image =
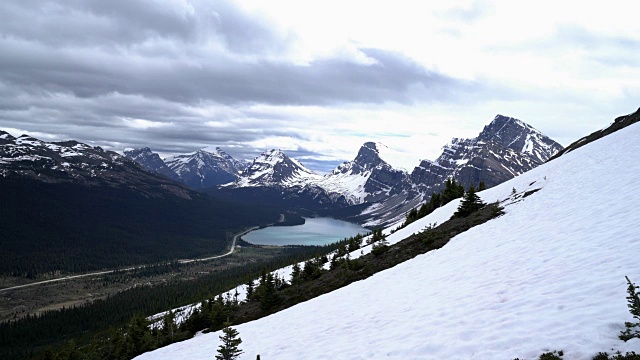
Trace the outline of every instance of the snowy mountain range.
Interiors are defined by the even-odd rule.
[[[204,150],[199,150],[192,153],[165,158],[165,162],[170,169],[177,174],[182,181],[193,189],[198,189],[216,186],[225,183],[236,180],[242,168],[242,164],[234,159],[220,148],[217,148],[212,152]]]
[[[212,150],[206,149],[201,149],[191,153],[178,155],[162,159],[148,147],[137,149],[126,149],[123,155],[135,161],[146,170],[152,172],[161,174],[172,180],[181,182],[193,189],[202,189],[216,186],[236,180],[242,170],[246,168],[246,163],[235,159],[218,147]]]
[[[146,171],[134,162],[116,152],[106,151],[99,147],[93,147],[76,141],[46,142],[27,135],[22,135],[17,138],[6,132],[0,130],[0,177],[7,179],[17,179],[24,178],[33,179],[48,183],[72,183],[93,186],[105,186],[132,189],[151,197],[163,196],[169,194],[186,198],[190,197],[188,189],[173,181]]]
[[[498,115],[475,139],[454,139],[443,148],[443,153],[434,161],[424,160],[410,172],[392,166],[388,160],[391,149],[380,143],[368,142],[364,143],[353,160],[345,162],[326,175],[317,174],[280,150],[274,149],[263,152],[249,164],[235,159],[220,148],[206,149],[162,159],[149,148],[126,149],[123,156],[73,141],[48,143],[24,135],[16,139],[6,132],[0,133],[0,175],[21,174],[44,180],[88,182],[123,180],[133,173],[143,176],[141,171],[129,159],[133,160],[149,172],[161,175],[167,179],[183,183],[192,189],[203,190],[223,198],[271,205],[279,203],[290,208],[314,213],[320,211],[327,215],[344,218],[371,227],[388,224],[404,217],[407,211],[428,200],[432,192],[441,190],[449,177],[466,186],[478,185],[482,180],[489,188],[538,166],[561,150],[562,146],[529,125],[517,119]],[[181,189],[177,183],[169,188]]]
[[[383,158],[389,150],[384,144],[369,142],[363,144],[354,160],[343,163],[330,173],[323,176],[314,173],[279,150],[270,150],[255,159],[253,164],[232,183],[223,185],[227,190],[242,189],[245,195],[252,188],[257,190],[250,195],[254,198],[259,198],[258,190],[263,193],[265,188],[281,193],[285,197],[297,196],[307,198],[311,197],[322,200],[321,205],[329,203],[350,206],[368,204],[367,208],[349,219],[372,227],[391,223],[401,218],[412,208],[429,199],[432,192],[441,190],[444,186],[446,179],[451,178],[466,186],[472,185],[477,186],[482,180],[489,188],[538,166],[562,149],[562,146],[531,126],[517,119],[498,115],[475,139],[453,139],[451,143],[443,148],[443,154],[434,161],[424,160],[410,173],[403,169],[396,169]]]
[[[506,214],[459,234],[440,249],[431,251],[362,280],[263,318],[234,326],[242,340],[243,359],[255,359],[258,354],[265,359],[372,359],[383,358],[406,359],[538,359],[542,353],[561,350],[565,359],[593,359],[599,352],[639,351],[640,338],[624,342],[617,337],[632,317],[627,308],[625,275],[637,283],[640,279],[639,242],[637,234],[639,193],[633,190],[640,167],[640,124],[632,124],[591,142],[583,141],[570,152],[503,183],[477,194],[486,202],[500,201]],[[136,359],[210,359],[220,344],[219,331],[205,334],[141,355]],[[397,223],[384,230],[389,243],[393,245],[435,223],[441,224],[452,216],[460,202],[455,200],[396,232]],[[371,244],[348,254],[353,260],[371,251]],[[277,271],[279,277],[290,278],[292,265]],[[237,287],[242,300],[245,295],[245,284]],[[638,121],[637,113],[625,119]]]

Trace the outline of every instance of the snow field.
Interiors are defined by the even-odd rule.
[[[640,338],[624,342],[617,338],[626,321],[633,320],[627,309],[625,275],[640,285],[640,238],[638,234],[640,194],[632,185],[640,171],[640,124],[635,124],[480,194],[486,202],[507,199],[506,214],[456,236],[443,248],[417,257],[371,277],[259,320],[236,326],[242,339],[243,359],[255,359],[258,353],[264,359],[369,359],[374,358],[423,359],[536,359],[544,351],[564,350],[564,359],[589,359],[601,351],[640,351]],[[219,343],[219,332],[202,335],[143,355],[138,359],[167,359],[174,358],[211,359],[215,354]],[[435,222],[441,223],[455,211],[457,203],[451,203],[388,237],[391,244]],[[518,193],[537,188],[541,190],[524,199],[511,196],[512,188]]]

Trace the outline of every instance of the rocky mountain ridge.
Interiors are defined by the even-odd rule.
[[[219,148],[206,149],[162,159],[148,148],[126,151],[124,156],[75,142],[47,143],[25,136],[15,138],[7,133],[0,133],[0,174],[19,173],[46,180],[52,171],[58,180],[66,176],[79,182],[119,176],[141,170],[128,159],[134,160],[149,172],[164,175],[153,178],[162,178],[176,190],[181,186],[167,179],[178,180],[193,189],[224,193],[223,198],[267,204],[283,201],[281,205],[314,213],[325,210],[327,215],[346,218],[372,228],[400,220],[412,208],[428,200],[432,193],[442,189],[446,180],[451,177],[466,187],[484,182],[487,187],[492,187],[538,166],[562,150],[562,146],[531,126],[515,118],[498,115],[475,138],[467,139],[454,138],[435,161],[424,160],[410,172],[393,167],[384,158],[388,148],[381,143],[365,142],[353,160],[344,162],[327,175],[319,175],[278,149],[267,150],[253,160],[248,167]],[[358,209],[353,211],[335,211],[335,209]]]
[[[562,146],[531,126],[515,118],[498,115],[475,138],[465,139],[454,138],[451,143],[443,147],[443,153],[434,161],[424,160],[409,173],[402,169],[396,169],[383,159],[381,154],[385,149],[384,144],[369,142],[363,144],[354,160],[343,163],[330,173],[323,176],[313,173],[298,162],[294,162],[279,150],[270,150],[254,161],[254,170],[242,174],[235,182],[224,185],[226,189],[269,188],[282,192],[283,196],[302,195],[306,190],[321,195],[324,201],[342,201],[349,206],[369,204],[368,208],[350,219],[371,227],[398,221],[412,208],[428,200],[432,192],[442,190],[447,178],[453,178],[466,187],[484,182],[487,187],[492,187],[527,171],[543,163],[560,150]],[[265,154],[279,154],[264,161]]]
[[[103,186],[132,189],[151,197],[164,196],[169,194],[184,198],[190,198],[190,191],[185,187],[162,176],[145,171],[135,162],[115,152],[105,150],[75,141],[46,142],[27,135],[22,135],[17,138],[6,132],[0,130],[0,177],[6,178],[23,177],[49,183],[73,183],[90,186]]]

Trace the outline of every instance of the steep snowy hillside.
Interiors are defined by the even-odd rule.
[[[599,352],[640,350],[640,338],[624,342],[618,339],[619,332],[631,318],[626,305],[626,276],[640,283],[640,238],[638,234],[640,193],[633,188],[640,170],[640,124],[634,124],[479,194],[486,201],[504,200],[506,214],[454,237],[447,245],[356,283],[259,320],[236,326],[242,339],[243,359],[255,359],[258,353],[262,359],[367,359],[374,358],[421,359],[536,359],[542,352],[563,349],[565,359],[590,359]],[[210,359],[216,354],[220,332],[206,334],[142,355],[138,359]],[[455,201],[388,237],[394,243],[435,221],[440,222],[455,212]]]

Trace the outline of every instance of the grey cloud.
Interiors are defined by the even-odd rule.
[[[330,58],[304,65],[294,64],[282,58],[290,44],[288,35],[278,33],[270,23],[256,15],[246,13],[230,2],[224,1],[209,2],[205,1],[180,2],[77,0],[59,3],[44,1],[17,2],[8,0],[0,5],[0,81],[26,91],[43,91],[53,93],[69,93],[81,98],[101,96],[112,93],[143,96],[193,104],[203,101],[213,101],[223,104],[252,103],[287,104],[315,104],[401,102],[448,99],[454,91],[473,91],[474,84],[465,83],[425,69],[403,55],[372,49],[360,49],[362,53],[375,60],[376,64],[361,64],[348,59]]]
[[[136,94],[186,103],[195,103],[206,100],[227,104],[242,103],[299,104],[331,104],[351,102],[372,103],[392,101],[405,103],[417,100],[446,100],[451,94],[449,90],[466,91],[474,90],[475,84],[462,82],[436,73],[430,72],[398,54],[372,49],[361,49],[367,56],[376,60],[375,64],[360,64],[341,59],[328,59],[302,65],[264,60],[249,62],[236,61],[223,53],[210,53],[211,59],[202,56],[198,59],[169,60],[160,58],[139,58],[130,54],[121,56],[85,51],[53,50],[13,41],[0,41],[0,80],[23,88],[35,87],[51,92],[71,93],[79,97],[93,97],[111,93]]]
[[[341,58],[327,58],[302,65],[286,60],[291,38],[258,15],[247,13],[228,1],[124,1],[80,0],[57,2],[35,1],[0,1],[0,127],[43,133],[59,139],[75,139],[117,150],[127,147],[149,146],[161,153],[181,153],[212,145],[221,146],[239,158],[252,158],[263,149],[255,149],[246,144],[267,137],[301,137],[288,131],[287,122],[296,121],[287,115],[250,109],[252,104],[282,105],[347,106],[351,104],[406,103],[437,101],[453,102],[469,93],[479,94],[483,87],[477,83],[460,81],[426,69],[403,55],[378,49],[359,49],[373,63],[367,64]],[[140,119],[161,123],[166,126],[139,129],[128,126],[126,119]],[[326,169],[332,162],[306,160],[310,167]],[[313,159],[316,154],[303,149],[291,155]],[[205,125],[210,121],[239,125],[215,128]]]
[[[83,47],[115,50],[137,46],[146,46],[151,42],[161,39],[190,44],[206,43],[213,39],[220,38],[230,51],[250,52],[255,53],[270,49],[270,43],[282,41],[282,36],[273,31],[274,26],[259,16],[244,12],[227,0],[207,1],[199,0],[184,2],[180,1],[126,0],[73,0],[61,2],[41,1],[9,1],[0,2],[0,35],[28,41],[48,46],[76,48]]]

